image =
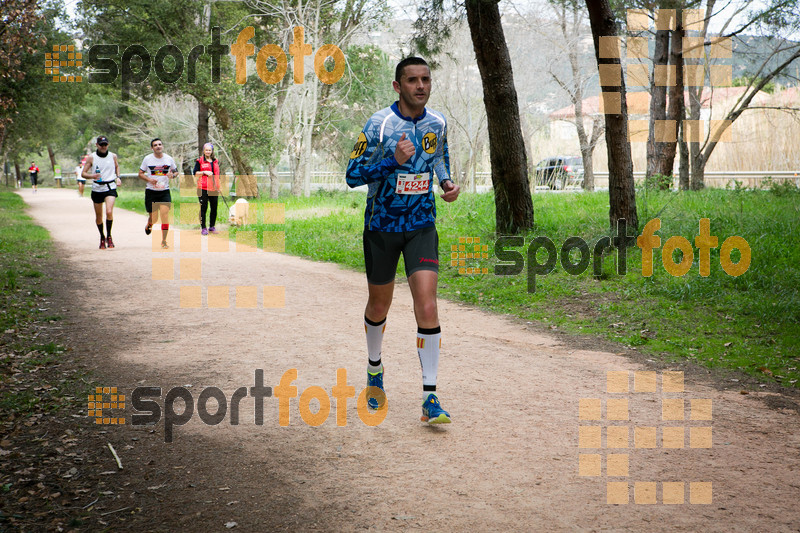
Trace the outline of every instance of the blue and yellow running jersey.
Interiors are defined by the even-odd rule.
[[[446,120],[442,114],[426,108],[420,117],[413,119],[403,116],[396,103],[372,115],[359,136],[351,154],[346,173],[347,184],[351,187],[367,184],[368,194],[365,215],[365,228],[374,231],[394,232],[411,231],[435,225],[435,199],[432,188],[434,172],[440,183],[450,179],[449,158],[446,137]],[[403,165],[399,165],[394,157],[395,148],[403,134],[416,146],[416,153]]]

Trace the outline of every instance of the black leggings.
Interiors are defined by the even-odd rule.
[[[206,227],[205,221],[207,208],[209,204],[211,208],[210,213],[210,227],[215,227],[216,220],[217,216],[218,196],[214,195],[210,196],[208,190],[202,189],[198,189],[198,194],[200,205],[200,217],[201,229]]]

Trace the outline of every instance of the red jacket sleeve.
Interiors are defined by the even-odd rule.
[[[214,188],[216,190],[221,190],[220,183],[220,170],[219,163],[216,158],[212,163]]]

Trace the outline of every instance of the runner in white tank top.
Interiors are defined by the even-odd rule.
[[[117,195],[117,186],[121,184],[119,166],[116,154],[109,151],[109,140],[104,136],[99,136],[96,141],[96,153],[88,155],[81,174],[84,179],[91,180],[92,186],[91,198],[93,202],[95,214],[95,222],[101,237],[99,248],[103,249],[116,247],[111,237],[111,230],[113,222],[113,208]],[[105,226],[107,235],[104,234],[102,212],[105,204],[106,220]]]

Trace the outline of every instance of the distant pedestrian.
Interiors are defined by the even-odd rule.
[[[87,157],[84,157],[76,168],[76,179],[78,187],[79,196],[83,196],[86,180],[82,175],[83,168]]]
[[[220,192],[220,172],[218,160],[214,156],[212,143],[206,143],[203,147],[203,151],[201,156],[195,163],[193,173],[197,178],[197,193],[200,204],[200,214],[201,234],[206,236],[209,232],[217,233],[215,226],[217,216],[218,200],[218,196]],[[210,210],[209,229],[206,228],[206,212],[210,204]]]

